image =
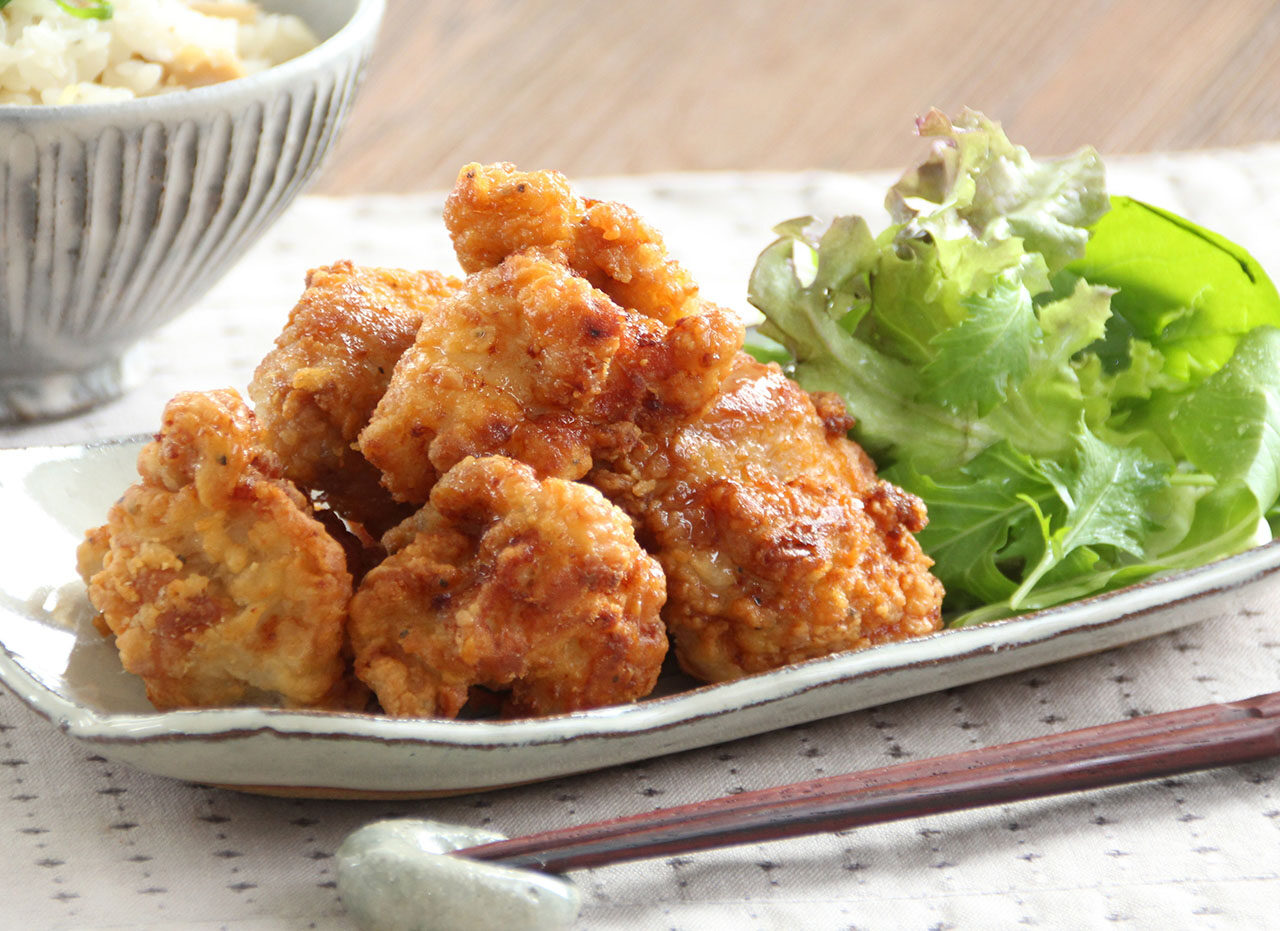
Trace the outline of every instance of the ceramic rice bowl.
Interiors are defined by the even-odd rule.
[[[123,390],[122,357],[130,345],[194,304],[270,225],[319,168],[345,118],[370,55],[383,9],[383,0],[265,0],[265,10],[300,15],[322,41],[314,50],[249,77],[179,92],[115,103],[0,108],[0,424],[69,414],[116,396]]]

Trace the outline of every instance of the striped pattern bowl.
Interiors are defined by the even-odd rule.
[[[257,75],[216,85],[122,103],[45,107],[0,107],[0,424],[65,415],[115,397],[123,390],[122,355],[136,341],[191,306],[270,225],[320,166],[348,112],[374,42],[385,0],[266,0],[264,8],[301,15],[323,41],[312,51]]]

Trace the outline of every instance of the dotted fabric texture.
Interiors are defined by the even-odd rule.
[[[347,802],[256,797],[152,776],[95,755],[0,688],[0,926],[27,929],[350,929],[334,887],[333,852],[347,833],[378,817],[409,816],[480,825],[514,835],[1098,724],[1130,716],[1252,696],[1280,686],[1279,605],[1246,615],[1217,618],[1124,648],[747,739],[570,778],[472,796],[406,802]],[[780,842],[573,873],[584,894],[582,929],[873,928],[1267,928],[1280,913],[1280,760],[1142,784]],[[178,390],[243,385],[285,321],[308,267],[337,260],[455,269],[440,217],[442,195],[348,199],[303,198],[200,305],[141,346],[133,361],[137,386],[126,398],[74,419],[0,431],[0,447],[75,442],[155,430],[164,401]],[[878,212],[887,176],[715,174],[583,180],[582,194],[627,201],[663,231],[673,252],[702,280],[707,297],[745,312],[746,276],[773,223],[803,213]],[[1246,245],[1275,274],[1280,270],[1280,147],[1111,160],[1113,187],[1179,211]]]

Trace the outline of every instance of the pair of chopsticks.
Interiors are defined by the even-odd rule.
[[[1280,753],[1280,691],[1230,703],[1207,705],[861,772],[828,777],[466,848],[455,853],[475,859],[556,872],[838,830],[926,815],[1030,799],[1260,760]]]

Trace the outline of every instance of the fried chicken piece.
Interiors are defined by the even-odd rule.
[[[840,402],[810,397],[775,369],[767,369],[741,354],[732,362],[721,349],[717,365],[698,380],[701,391],[659,417],[632,416],[625,439],[586,444],[597,466],[589,478],[636,518],[642,541],[657,554],[668,576],[670,598],[666,615],[683,666],[695,675],[715,682],[807,658],[931,631],[939,627],[941,590],[912,534],[925,520],[921,502],[876,479],[871,460],[843,436],[850,425]],[[701,299],[688,273],[667,256],[660,237],[625,206],[578,199],[558,172],[520,172],[509,164],[465,166],[446,205],[445,217],[460,262],[469,272],[492,267],[516,254],[534,254],[565,265],[627,311],[663,324],[700,319],[717,311]]]
[[[248,389],[273,450],[281,457],[287,477],[304,488],[316,492],[341,515],[379,534],[408,516],[412,510],[395,503],[380,485],[380,474],[353,446],[386,389],[398,359],[412,343],[424,317],[432,315],[440,302],[460,286],[459,280],[436,273],[360,267],[346,261],[308,272],[305,290],[272,350],[259,366]]]
[[[713,309],[668,325],[622,308],[563,265],[534,253],[511,255],[496,266],[471,274],[460,290],[425,319],[359,441],[360,451],[383,472],[383,482],[398,500],[423,503],[437,477],[468,455],[504,454],[531,465],[540,476],[578,479],[590,469],[595,450],[629,441],[636,428],[695,412],[712,397],[742,340],[742,324],[731,314]]]
[[[511,163],[484,165],[472,163],[462,168],[444,206],[444,222],[450,233],[460,265],[468,274],[498,265],[507,257],[518,252],[537,251],[563,264],[584,212],[584,205],[573,193],[566,178],[555,171],[521,172]]]
[[[109,511],[106,525],[89,531],[77,557],[93,604],[101,613],[98,629],[114,634],[124,668],[144,679],[149,699],[159,709],[229,705],[247,699],[281,701],[288,706],[363,707],[365,695],[344,676],[344,622],[352,585],[341,548],[312,516],[308,500],[282,476],[278,458],[263,446],[260,425],[235,391],[178,394],[166,407],[160,432],[138,455],[139,479]]]
[[[581,201],[557,172],[519,172],[506,164],[465,167],[445,209],[461,265],[471,274],[461,290],[425,321],[358,442],[363,455],[383,472],[383,483],[399,501],[423,503],[439,475],[467,455],[507,455],[533,466],[539,475],[578,480],[590,469],[596,450],[630,444],[638,432],[701,409],[713,396],[742,342],[743,327],[735,315],[700,300],[687,272],[668,259],[659,236],[622,205]]]
[[[497,265],[509,255],[532,250],[567,265],[620,306],[667,324],[707,309],[689,272],[668,256],[661,236],[625,205],[582,199],[573,194],[564,176],[554,171],[520,172],[512,163],[471,164],[463,168],[445,204],[444,219],[464,271],[472,272]]]
[[[473,686],[510,691],[505,712],[514,716],[558,713],[636,700],[653,689],[668,645],[659,613],[665,597],[664,579],[657,563],[637,546],[629,519],[591,487],[553,478],[539,481],[530,467],[504,457],[465,458],[433,487],[430,504],[383,538],[392,556],[369,573],[352,600],[350,627],[358,675],[374,689],[385,712],[397,716],[457,716]]]
[[[873,463],[845,434],[852,424],[837,397],[808,395],[773,365],[763,365],[740,353],[717,398],[704,411],[665,432],[654,433],[623,456],[596,469],[589,479],[636,519],[638,536],[666,570],[669,598],[664,615],[682,668],[704,681],[722,681],[827,654],[925,634],[940,628],[941,584],[928,572],[931,564],[912,535],[926,524],[922,502],[876,476]]]

